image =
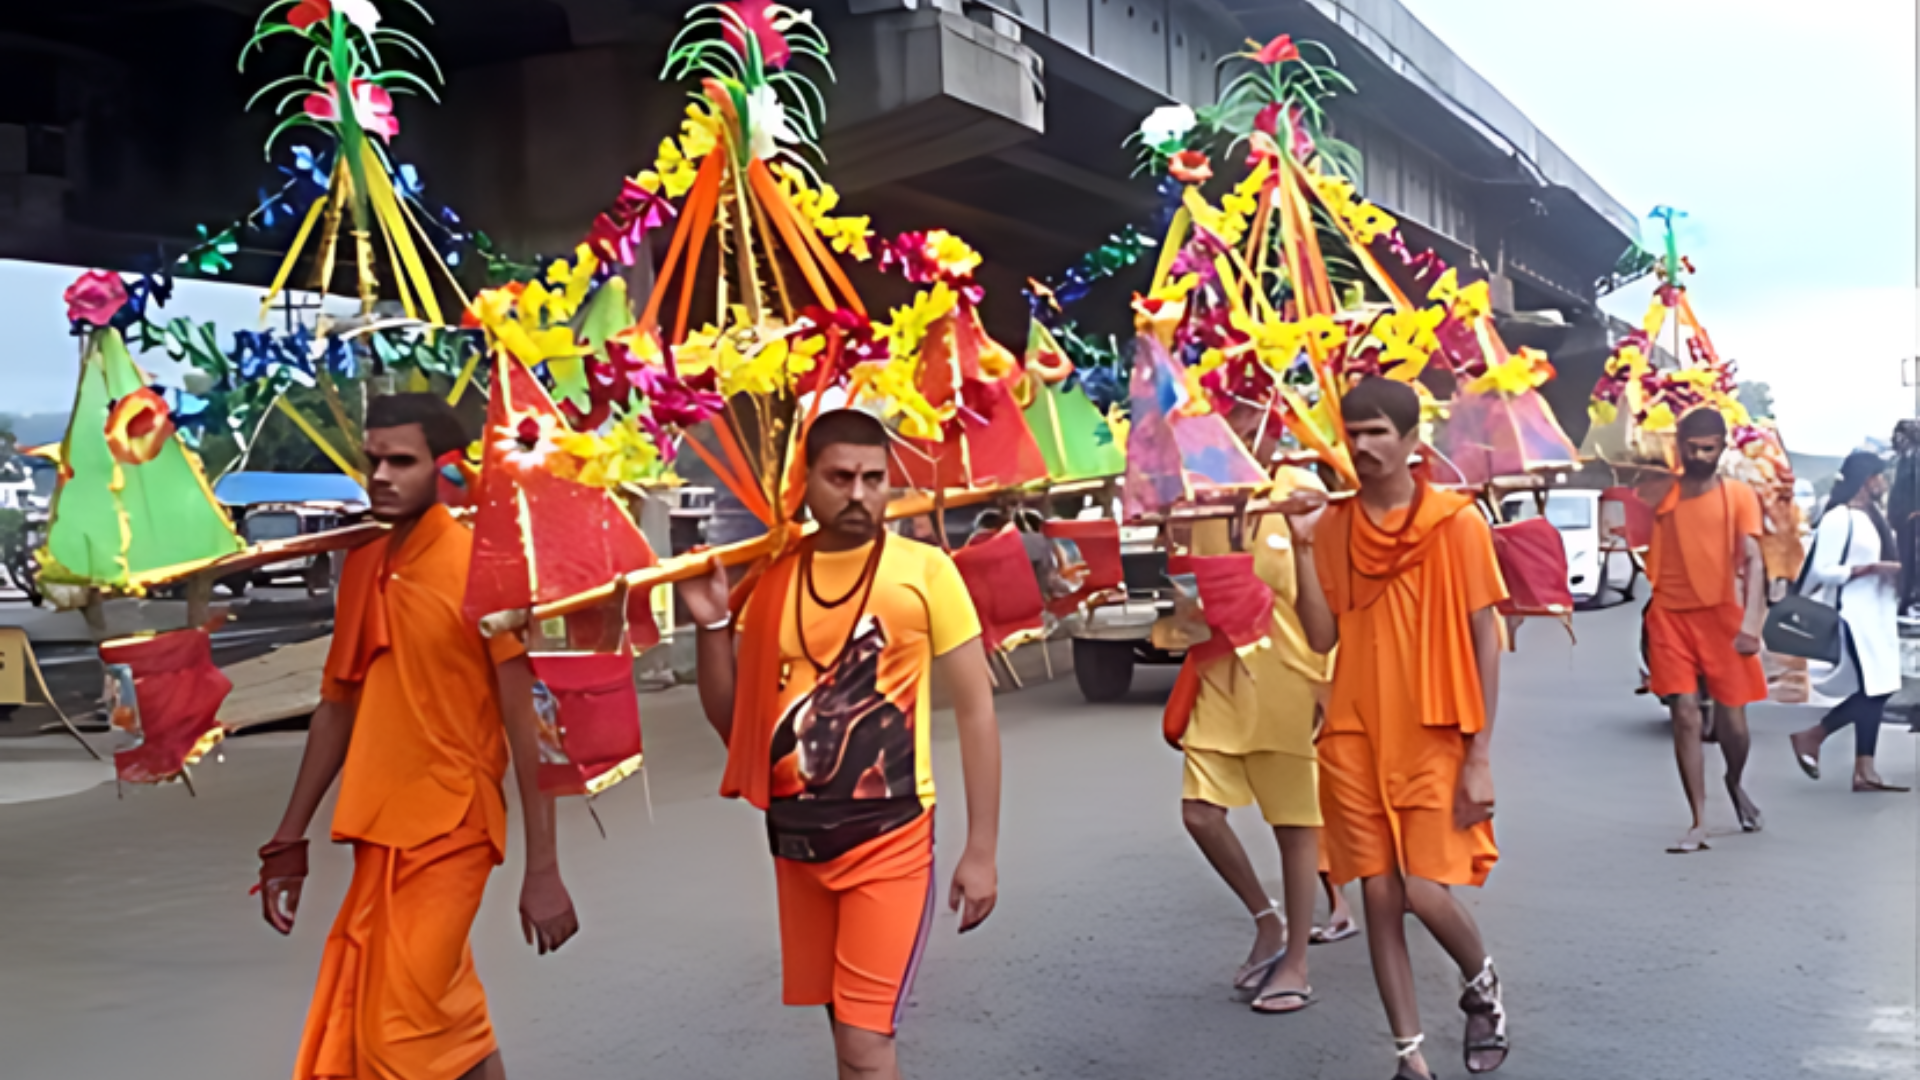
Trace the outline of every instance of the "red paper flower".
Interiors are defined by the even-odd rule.
[[[388,91],[369,81],[356,79],[351,82],[354,117],[365,131],[389,140],[399,134],[398,120],[393,114],[394,102]],[[339,123],[342,118],[337,85],[329,82],[327,94],[309,94],[304,101],[304,110],[309,117],[323,122]]]
[[[1259,110],[1254,121],[1254,129],[1270,136],[1277,136],[1278,119],[1280,115],[1281,106],[1280,102],[1270,102]]]
[[[93,270],[83,274],[64,293],[70,322],[87,324],[96,327],[107,327],[126,303],[129,297],[119,275],[107,271]]]
[[[1191,150],[1184,150],[1172,155],[1169,165],[1169,172],[1172,177],[1183,184],[1203,184],[1212,177],[1210,161],[1203,152]]]
[[[144,464],[156,458],[175,431],[165,400],[152,389],[143,388],[120,399],[110,411],[105,432],[110,452],[117,462],[128,465]]]
[[[287,22],[296,29],[304,31],[316,24],[328,20],[332,10],[330,0],[302,0],[288,13]]]
[[[784,68],[791,58],[791,50],[784,36],[773,26],[769,12],[773,0],[729,0],[726,7],[733,17],[725,20],[723,27],[724,40],[729,47],[744,56],[747,48],[741,27],[753,35],[765,67],[776,69]]]
[[[1283,34],[1271,40],[1254,55],[1255,61],[1263,65],[1271,65],[1291,61],[1299,61],[1303,58],[1289,34]]]

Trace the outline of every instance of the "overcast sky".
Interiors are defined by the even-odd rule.
[[[1842,453],[1870,434],[1886,438],[1895,419],[1913,414],[1914,390],[1903,387],[1900,360],[1920,353],[1920,314],[1915,305],[1915,3],[1908,0],[1402,0],[1628,208],[1641,216],[1660,203],[1688,212],[1681,238],[1700,272],[1692,282],[1694,304],[1723,354],[1739,361],[1743,376],[1771,383],[1788,446],[1807,453]],[[71,403],[75,351],[66,333],[60,294],[75,271],[0,261],[0,412],[60,411]],[[168,314],[215,320],[224,332],[257,324],[258,289],[183,282]],[[1615,297],[1609,308],[1637,323],[1647,292],[1637,287]]]
[[[1722,355],[1737,359],[1743,377],[1771,383],[1786,445],[1806,453],[1843,454],[1868,434],[1888,438],[1895,420],[1914,415],[1915,390],[1902,385],[1900,360],[1920,353],[1920,313],[1916,309],[1915,0],[1401,0],[1626,207],[1643,217],[1657,204],[1686,211],[1679,237],[1699,272],[1689,283],[1694,306]],[[1637,324],[1648,296],[1643,286],[1619,293],[1607,308]],[[1647,240],[1658,237],[1657,223],[1642,222]]]

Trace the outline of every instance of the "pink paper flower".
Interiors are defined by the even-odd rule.
[[[94,269],[83,274],[64,293],[70,322],[81,323],[96,327],[107,327],[127,302],[128,295],[120,276],[111,272]]]
[[[791,59],[791,50],[784,36],[774,27],[770,13],[773,6],[772,0],[730,0],[726,7],[740,22],[728,18],[723,25],[723,36],[727,45],[743,56],[746,54],[746,43],[741,30],[743,24],[746,31],[754,35],[764,66],[774,69],[784,68]]]
[[[351,84],[354,114],[355,118],[364,130],[388,140],[398,135],[400,129],[397,118],[393,114],[394,102],[388,91],[369,81],[355,79]],[[326,123],[339,123],[342,118],[337,85],[329,82],[327,94],[309,94],[304,101],[304,110],[309,117]]]

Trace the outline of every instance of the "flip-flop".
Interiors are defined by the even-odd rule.
[[[1324,927],[1318,926],[1313,927],[1310,932],[1310,944],[1317,945],[1329,944],[1353,938],[1361,934],[1363,930],[1350,918],[1337,923],[1331,923]]]
[[[1688,841],[1684,839],[1667,848],[1667,853],[1674,854],[1692,854],[1711,850],[1710,846],[1703,840],[1699,841]]]
[[[1259,994],[1250,1003],[1250,1007],[1253,1012],[1263,1015],[1287,1015],[1303,1011],[1314,1003],[1311,987],[1301,990],[1276,990]],[[1299,1003],[1287,1008],[1263,1008],[1262,1003],[1291,999]]]
[[[1797,746],[1792,746],[1796,762],[1805,775],[1814,780],[1818,780],[1820,776],[1819,760],[1817,756],[1803,753],[1798,750]],[[1792,742],[1792,736],[1790,736],[1790,746]]]
[[[1248,966],[1245,974],[1236,979],[1233,985],[1235,990],[1241,992],[1255,992],[1261,987],[1274,968],[1285,955],[1284,947],[1272,956]]]
[[[1911,788],[1905,786],[1891,785],[1881,782],[1870,782],[1864,783],[1857,781],[1853,785],[1852,790],[1857,793],[1905,793],[1910,792]]]

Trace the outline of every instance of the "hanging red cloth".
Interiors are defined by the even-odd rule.
[[[1250,552],[1213,556],[1183,556],[1176,565],[1171,558],[1168,573],[1193,573],[1210,638],[1189,648],[1163,714],[1163,736],[1172,746],[1179,747],[1197,703],[1203,667],[1213,662],[1226,659],[1243,649],[1259,647],[1271,634],[1274,593],[1256,573]]]
[[[1536,518],[1494,526],[1492,530],[1495,554],[1510,597],[1498,605],[1501,614],[1513,616],[1545,615],[1566,618],[1574,606],[1568,579],[1569,570],[1563,541],[1557,528],[1544,518]]]
[[[233,684],[211,660],[210,636],[205,629],[178,630],[149,638],[124,639],[101,644],[100,653],[111,686],[116,686],[110,722],[122,738],[138,742],[114,754],[118,779],[133,783],[159,783],[175,778],[224,738],[225,729],[215,718]],[[120,678],[115,666],[124,666],[131,678]]]
[[[1124,589],[1124,568],[1121,556],[1119,524],[1111,519],[1097,519],[1089,521],[1050,520],[1043,524],[1042,534],[1050,541],[1072,544],[1077,550],[1085,575],[1072,593],[1050,599],[1046,607],[1058,618],[1072,613],[1086,603],[1100,598],[1101,594]],[[1069,568],[1062,566],[1063,578]]]
[[[982,638],[989,649],[998,650],[1009,640],[1043,630],[1045,605],[1035,573],[1019,533],[1009,526],[990,539],[955,551],[952,556],[975,606],[982,625]]]
[[[539,781],[542,790],[554,795],[598,794],[635,772],[643,762],[642,731],[631,653],[624,649],[608,653],[530,653],[529,659],[534,675],[549,697],[543,702],[536,690],[536,706],[541,724]]]

